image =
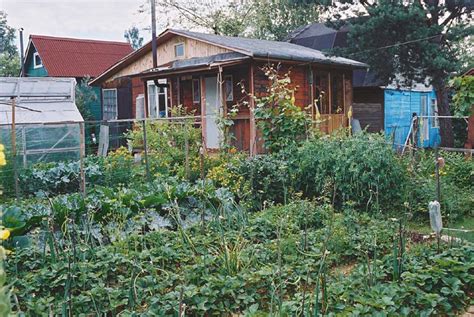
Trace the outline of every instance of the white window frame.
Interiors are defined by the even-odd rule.
[[[116,104],[115,105],[116,110],[115,113],[115,117],[111,119],[106,119],[109,120],[117,120],[118,116],[118,95],[117,88],[109,88],[105,89],[102,89],[102,115],[104,118],[105,111],[105,107],[104,96],[105,96],[104,92],[109,91],[114,91],[115,95]]]
[[[38,52],[34,52],[33,55],[33,61],[34,69],[35,69],[43,67],[42,61],[41,57]],[[41,62],[42,63],[38,64],[36,62],[36,57],[40,57],[39,58]]]
[[[432,112],[431,116],[433,116],[431,123],[431,127],[434,128],[439,128],[438,108],[437,99],[435,98],[430,98],[430,111]]]
[[[193,80],[192,78],[192,88],[193,104],[197,104],[201,103],[201,86],[200,79],[198,79],[194,78]],[[197,82],[197,87],[198,91],[197,92],[199,97],[198,100],[196,100],[194,99],[195,95],[195,82]]]
[[[429,99],[427,95],[421,95],[420,104],[420,110],[422,126],[423,140],[429,140],[429,131],[430,127],[429,114],[430,110]]]
[[[186,54],[186,49],[185,44],[184,42],[181,42],[174,44],[174,54],[175,58],[181,59],[179,58],[184,58]],[[179,46],[182,45],[183,49],[183,54],[181,55],[177,55],[177,50],[176,50],[178,46]]]
[[[160,118],[159,103],[159,95],[163,95],[165,96],[164,101],[165,99],[165,118],[168,118],[168,88],[166,87],[164,88],[164,92],[159,94],[159,90],[157,86],[156,88],[155,93],[155,105],[154,105],[156,109],[157,118]],[[148,94],[147,92],[148,107],[147,112],[148,110],[148,115],[150,115],[151,111],[150,92],[150,87],[155,85],[153,81],[149,81],[147,82],[147,86]],[[160,79],[158,80],[159,84],[164,84],[168,83],[166,79]]]
[[[224,78],[224,90],[226,97],[226,101],[234,101],[234,96],[233,91],[234,93],[233,80],[233,76],[231,75],[225,75]],[[227,95],[227,81],[230,81],[230,86],[231,90],[229,95]]]

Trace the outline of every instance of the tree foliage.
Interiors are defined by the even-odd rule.
[[[453,98],[453,103],[455,114],[461,116],[470,115],[474,115],[473,111],[474,107],[474,76],[463,76],[457,77],[451,80],[450,85],[455,91]]]
[[[124,37],[127,41],[127,42],[131,44],[132,48],[135,50],[139,49],[143,44],[143,37],[141,37],[139,33],[139,29],[134,26],[124,31]]]
[[[20,68],[20,61],[18,52],[17,48],[14,43],[15,39],[15,29],[9,26],[7,22],[7,15],[4,11],[0,11],[0,76],[18,76]]]
[[[99,97],[95,93],[92,87],[87,84],[91,77],[85,77],[76,87],[75,96],[76,94],[76,105],[82,116],[85,120],[94,120],[94,117],[87,106],[97,101]]]
[[[321,7],[315,5],[311,5],[309,0],[270,0],[228,1],[211,1],[165,0],[160,8],[160,16],[157,20],[161,27],[179,26],[181,28],[186,28],[210,31],[216,34],[234,36],[247,36],[264,39],[282,40],[291,32],[300,26],[317,21]]]
[[[363,0],[345,1],[350,5],[346,7],[345,16],[352,16],[352,19],[345,19],[351,25],[348,37],[348,49],[338,51],[344,55],[368,63],[379,79],[387,83],[396,82],[401,86],[409,87],[414,83],[419,82],[433,85],[438,95],[439,115],[450,116],[448,91],[446,87],[451,73],[459,70],[462,66],[463,62],[460,42],[474,34],[473,17],[474,4],[464,1],[397,1],[381,0],[377,1]],[[451,120],[440,120],[442,140],[443,145],[452,145],[453,141]]]

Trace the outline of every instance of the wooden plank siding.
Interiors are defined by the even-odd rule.
[[[354,96],[353,115],[354,119],[359,119],[362,129],[367,129],[368,132],[379,132],[384,130],[384,94],[383,89],[376,87],[370,87],[366,88],[354,88]]]

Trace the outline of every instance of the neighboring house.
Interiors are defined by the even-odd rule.
[[[78,84],[86,77],[94,78],[125,56],[133,51],[129,43],[69,38],[56,37],[36,35],[31,35],[29,41],[25,55],[25,61],[23,77],[70,77],[75,78]],[[97,101],[87,106],[95,120],[102,120],[102,115],[101,96],[99,88],[94,88],[97,97]]]
[[[254,154],[262,151],[261,143],[257,141],[257,131],[253,114],[249,108],[254,107],[253,98],[242,92],[242,87],[255,96],[263,96],[270,83],[261,68],[270,63],[279,68],[282,74],[289,71],[292,84],[296,89],[295,98],[296,104],[302,108],[313,104],[323,90],[327,92],[317,103],[319,111],[324,119],[322,130],[329,132],[342,126],[347,126],[347,112],[352,105],[352,73],[354,69],[367,67],[362,63],[345,58],[325,56],[322,52],[289,43],[223,36],[178,30],[169,29],[157,36],[157,67],[153,67],[153,60],[150,43],[123,59],[92,81],[90,84],[101,85],[106,92],[122,81],[133,83],[137,78],[142,82],[145,108],[142,112],[138,103],[121,105],[117,93],[113,98],[118,113],[126,107],[132,108],[132,114],[139,116],[144,112],[147,117],[167,117],[171,115],[170,109],[175,106],[182,105],[200,119],[202,126],[202,136],[207,149],[219,149],[221,138],[217,122],[220,115],[226,114],[234,104],[239,110],[233,124],[234,145],[241,150],[249,151]],[[140,99],[138,92],[143,91],[138,88],[132,94]],[[316,110],[312,107],[312,115],[316,117]]]
[[[410,129],[413,114],[420,116],[431,116],[431,118],[420,118],[419,146],[430,147],[440,143],[438,119],[432,117],[437,116],[437,102],[436,95],[432,87],[427,87],[423,84],[417,84],[410,89],[398,87],[392,84],[388,84],[378,80],[376,74],[366,69],[354,70],[353,85],[354,93],[353,117],[359,120],[362,128],[366,129],[370,132],[377,132],[384,131],[387,137],[393,138],[395,144],[404,144]],[[319,50],[330,50],[337,48],[347,47],[347,35],[349,30],[347,26],[337,30],[328,27],[322,23],[315,23],[299,28],[291,33],[287,39],[288,42]]]

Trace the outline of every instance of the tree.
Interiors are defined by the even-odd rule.
[[[98,100],[98,96],[95,93],[92,87],[87,84],[90,80],[90,77],[85,77],[76,87],[75,94],[76,100],[76,105],[84,120],[89,121],[95,120],[88,107],[88,106]]]
[[[15,39],[15,29],[11,27],[7,24],[7,15],[4,11],[0,11],[0,76],[18,76],[20,69],[20,61],[18,52],[17,48],[14,43]]]
[[[141,37],[139,33],[139,29],[137,27],[133,26],[124,32],[124,37],[127,41],[127,42],[131,44],[132,48],[135,50],[139,49],[143,44],[143,37]]]
[[[251,31],[250,34],[255,38],[275,40],[284,40],[289,34],[299,27],[312,23],[317,22],[321,11],[321,7],[317,5],[310,5],[309,1],[303,0],[262,0],[258,1],[254,1],[255,5],[255,9],[250,27]]]
[[[339,16],[352,16],[352,19],[346,20],[351,26],[348,36],[348,49],[340,52],[349,57],[368,63],[382,81],[389,83],[394,81],[403,86],[409,87],[415,82],[426,82],[432,84],[437,93],[439,116],[450,116],[448,89],[448,81],[451,73],[460,69],[462,63],[459,43],[468,36],[472,36],[474,29],[472,25],[474,4],[468,0],[451,1],[425,0],[402,1],[378,0],[349,0],[345,12],[339,11]],[[442,144],[448,146],[453,144],[452,122],[448,119],[441,119],[440,123]]]
[[[316,21],[319,15],[319,6],[310,6],[308,0],[259,0],[237,1],[199,1],[177,0],[164,0],[160,5],[157,19],[160,28],[176,27],[208,32],[221,35],[236,36],[246,36],[263,39],[282,40],[292,31],[300,26]],[[144,4],[139,11],[148,12]]]

